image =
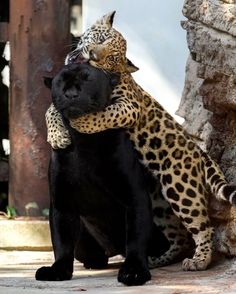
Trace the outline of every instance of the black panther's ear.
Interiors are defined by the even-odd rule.
[[[53,78],[49,77],[45,77],[44,75],[43,80],[44,78],[44,84],[47,88],[51,89],[52,85],[52,82]]]
[[[112,87],[114,87],[119,83],[120,79],[120,75],[116,73],[109,73],[110,81]]]

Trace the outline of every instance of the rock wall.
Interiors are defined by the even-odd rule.
[[[183,13],[187,20],[181,23],[187,34],[187,41],[190,53],[186,68],[186,80],[181,102],[177,114],[185,118],[185,128],[191,133],[201,137],[205,141],[201,144],[221,166],[229,181],[236,182],[236,0],[185,0],[183,9]]]

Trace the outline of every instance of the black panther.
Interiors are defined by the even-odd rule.
[[[50,205],[50,224],[55,260],[52,266],[39,268],[36,273],[36,280],[64,280],[71,279],[73,271],[73,261],[75,257],[83,263],[86,268],[101,268],[107,265],[108,258],[117,254],[125,255],[125,259],[118,273],[118,281],[128,285],[142,285],[151,278],[147,261],[148,250],[160,250],[154,254],[159,256],[167,247],[163,235],[156,229],[154,234],[153,229],[151,205],[147,187],[150,180],[149,175],[139,163],[137,155],[128,137],[122,129],[110,130],[91,135],[80,133],[70,127],[69,120],[91,112],[97,112],[111,104],[110,97],[113,89],[120,79],[118,75],[103,71],[86,64],[71,64],[63,67],[53,80],[46,77],[45,82],[51,89],[53,102],[57,110],[62,114],[63,120],[72,138],[72,145],[64,149],[52,150],[49,171]],[[162,249],[158,242],[164,245]]]

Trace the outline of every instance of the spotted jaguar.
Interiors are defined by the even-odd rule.
[[[80,132],[93,133],[113,128],[124,128],[129,136],[139,154],[139,159],[160,182],[163,195],[168,209],[179,222],[179,228],[184,227],[183,232],[190,234],[195,243],[194,257],[183,259],[183,270],[205,270],[211,261],[213,246],[213,227],[209,218],[208,207],[209,199],[222,202],[236,204],[236,187],[227,183],[223,174],[217,164],[204,152],[198,146],[192,136],[187,133],[161,105],[135,82],[131,74],[138,69],[126,57],[126,42],[122,35],[112,27],[114,13],[106,15],[81,35],[77,48],[67,56],[66,63],[80,63],[87,62],[96,67],[120,74],[120,82],[113,91],[111,98],[113,103],[103,111],[85,116],[78,119],[74,119],[70,121],[71,126]],[[64,148],[70,143],[70,139],[64,128],[61,118],[52,105],[46,115],[48,130],[48,140],[54,148]],[[171,241],[171,246],[163,259],[173,259],[177,254],[187,238],[183,234],[183,238],[176,237],[177,235],[169,232],[167,236]],[[154,216],[160,202],[160,197],[154,192],[153,201]],[[160,264],[160,259],[151,258],[153,266]],[[176,228],[175,222],[171,227]],[[154,220],[158,223],[158,217]]]

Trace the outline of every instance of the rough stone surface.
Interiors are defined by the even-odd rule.
[[[53,260],[53,256],[52,252],[32,252],[22,251],[24,252],[14,251],[10,252],[4,251],[0,251],[0,294],[17,294],[21,293],[28,294],[63,294],[84,292],[90,294],[94,294],[98,293],[105,294],[139,294],[143,293],[174,294],[220,294],[224,293],[231,294],[235,294],[236,284],[235,280],[236,264],[236,260],[217,259],[208,271],[196,272],[186,272],[182,271],[180,263],[173,265],[152,270],[152,280],[143,286],[133,287],[127,287],[117,282],[117,273],[120,266],[121,258],[116,258],[111,260],[108,269],[102,270],[85,270],[80,263],[75,262],[75,272],[72,280],[60,282],[44,282],[35,280],[34,275],[37,268],[44,265],[50,265]]]
[[[183,90],[182,99],[179,108],[176,113],[180,116],[185,118],[184,126],[190,134],[193,134],[202,139],[204,141],[199,141],[199,144],[203,150],[206,150],[206,143],[210,133],[212,132],[212,127],[209,121],[212,116],[212,112],[204,108],[202,96],[199,93],[199,89],[203,83],[203,79],[199,78],[197,75],[198,64],[189,56],[186,67],[186,75],[184,91]]]
[[[190,53],[186,68],[186,76],[185,85],[180,105],[177,114],[185,118],[184,126],[190,133],[200,137],[203,141],[199,141],[199,145],[205,150],[219,163],[229,182],[236,182],[236,83],[236,0],[185,0],[183,13],[187,20],[181,23],[187,34],[187,41]],[[228,221],[226,225],[222,224],[218,225],[215,236],[219,249],[225,252],[229,251],[225,245],[226,243],[234,256],[236,252],[235,235],[236,237],[236,208],[232,207],[225,208],[222,204],[212,201],[209,206],[209,210],[210,214],[223,213],[229,217]],[[223,240],[228,240],[225,244]]]
[[[197,21],[197,22],[205,24],[208,27],[212,27],[220,31],[226,32],[228,35],[236,36],[236,17],[235,19],[236,11],[236,6],[235,8],[236,0],[222,0],[224,1],[216,0],[185,0],[183,9],[183,13],[188,19]]]
[[[190,53],[190,57],[187,63],[186,72],[186,80],[181,103],[177,114],[185,118],[185,126],[188,131],[201,137],[204,141],[203,146],[220,165],[225,174],[227,179],[232,182],[236,182],[235,176],[236,172],[236,84],[236,0],[185,0],[183,9],[183,13],[188,20],[182,24],[187,33],[187,40]]]

